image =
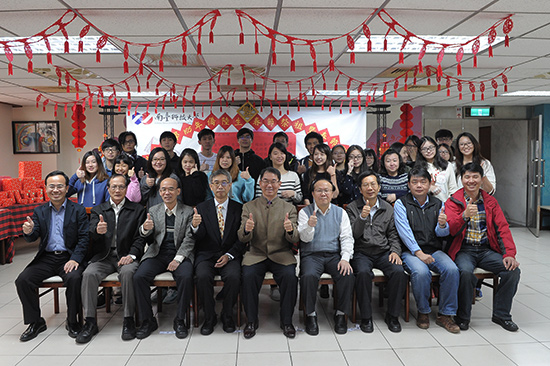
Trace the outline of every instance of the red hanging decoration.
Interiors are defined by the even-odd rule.
[[[469,89],[472,94],[472,101],[475,101],[475,86],[474,84],[470,82],[469,85]]]
[[[33,71],[33,62],[32,64],[33,53],[31,48],[29,44],[25,42],[24,47],[25,53],[28,59],[29,59],[28,64],[28,73],[32,73]]]
[[[90,29],[90,25],[85,25],[87,26],[84,26],[79,35],[80,39],[78,45],[78,52],[83,52],[83,39],[88,33]]]
[[[272,65],[276,65],[277,63],[276,52],[275,48],[276,46],[276,42],[274,38],[271,43],[272,55]]]
[[[186,56],[187,48],[187,43],[185,35],[183,38],[182,36],[182,53],[183,51],[182,58],[182,64],[183,66],[187,66],[187,54]]]
[[[353,51],[350,53],[350,64],[355,64],[355,53],[353,52],[354,48],[355,48],[355,42],[352,36],[348,34],[347,37],[347,45],[349,49],[349,50]]]
[[[129,73],[129,69],[128,62],[129,52],[128,43],[125,43],[125,45],[123,51],[123,55],[125,60],[123,66],[123,72],[126,73],[124,74]]]
[[[457,68],[457,74],[458,76],[462,75],[462,70],[460,62],[463,59],[464,51],[463,47],[460,47],[456,54]]]
[[[480,42],[479,38],[475,40],[472,46],[472,52],[474,56],[473,59],[473,67],[476,68],[477,68],[477,54],[480,48]]]
[[[290,71],[292,72],[295,72],[295,68],[294,51],[294,46],[291,41],[290,45],[291,57]]]
[[[84,129],[86,126],[84,122],[83,122],[86,118],[84,114],[84,109],[82,105],[76,104],[72,108],[73,114],[71,118],[74,121],[71,126],[72,126],[74,130],[72,133],[73,138],[72,143],[77,150],[77,151],[81,151],[81,150],[86,144],[86,140],[83,138],[87,135]]]
[[[51,46],[49,41],[47,37],[44,37],[44,42],[48,51],[46,56],[47,58],[47,64],[52,64]]]
[[[494,91],[494,97],[496,98],[498,94],[497,91],[498,86],[498,82],[494,79],[492,79],[491,82],[491,86],[493,87]]]
[[[504,84],[504,92],[507,92],[508,91],[508,87],[507,85],[508,81],[507,76],[503,74],[502,76],[502,80]]]
[[[144,47],[140,56],[139,73],[139,75],[143,75],[143,62],[147,53],[147,47]]]
[[[480,87],[481,95],[481,99],[482,101],[485,100],[484,95],[485,88],[485,84],[482,82],[481,81]]]
[[[202,30],[202,26],[203,25],[199,26],[198,34],[197,39],[198,37],[197,50],[197,55],[201,55],[202,53],[201,36]]]
[[[167,43],[165,43],[162,48],[160,55],[159,64],[159,72],[164,72],[164,66],[163,57],[165,52],[166,44]]]
[[[106,44],[108,40],[108,36],[106,35],[102,35],[97,42],[96,47],[97,47],[96,56],[96,62],[99,63],[101,62],[101,58],[100,51]]]
[[[397,90],[399,87],[399,79],[397,79],[399,78],[395,79],[394,84],[394,98],[397,98]]]
[[[315,49],[312,43],[310,43],[310,54],[313,60],[313,67],[314,73],[315,73],[319,72],[317,70],[316,53]]]
[[[4,44],[4,52],[8,61],[8,75],[13,75],[13,63],[12,65],[13,59],[13,54],[10,48],[7,44]]]
[[[503,30],[504,34],[505,32],[505,47],[509,47],[509,34],[511,31],[513,27],[513,21],[510,16],[504,21]]]
[[[65,38],[64,47],[64,53],[69,53],[69,40],[68,42],[69,37],[67,32],[65,28],[66,27],[63,27],[60,29]]]

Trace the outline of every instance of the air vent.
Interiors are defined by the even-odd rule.
[[[96,79],[100,77],[87,69],[80,68],[65,68],[71,75],[73,77],[78,80],[91,79]],[[55,68],[34,68],[33,73],[39,75],[46,77],[53,80],[58,80],[58,77],[56,73]]]
[[[31,86],[28,88],[31,88],[36,91],[43,93],[63,93],[63,94],[67,93],[67,89],[66,86]],[[76,93],[76,89],[75,88],[71,86],[69,92],[72,93]]]
[[[180,67],[182,66],[182,54],[164,54],[162,58],[165,67],[177,66]],[[191,54],[187,53],[187,66],[190,67],[204,66],[197,54]],[[151,66],[158,66],[160,58],[160,54],[147,54],[144,59],[144,64]],[[142,56],[136,53],[135,58],[138,59]]]
[[[234,84],[236,85],[230,85],[222,84],[221,86],[220,84],[221,91],[224,93],[231,91],[236,90],[236,92],[245,92],[246,90],[253,91],[254,86],[252,85],[240,85]],[[262,86],[261,85],[257,85],[257,90],[255,91],[256,93],[260,92],[261,94],[261,90]]]
[[[376,76],[378,78],[395,78],[403,75],[408,72],[408,77],[413,79],[414,75],[414,70],[409,70],[416,65],[411,66],[405,66],[391,67],[386,69]],[[426,77],[425,71],[422,73],[418,73],[417,76],[418,79]],[[445,70],[445,74],[451,76],[455,75],[449,70]],[[424,67],[424,71],[426,70]]]
[[[436,85],[422,85],[416,84],[418,85],[408,85],[407,88],[407,92],[434,92],[438,90],[438,86]],[[402,87],[397,90],[399,92],[405,92],[404,87]],[[442,90],[447,89],[442,84],[441,89]]]

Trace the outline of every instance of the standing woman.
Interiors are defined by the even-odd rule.
[[[162,179],[168,177],[173,178],[180,184],[179,178],[172,172],[172,169],[169,163],[170,157],[167,151],[161,147],[157,147],[151,151],[146,168],[146,173],[141,180],[141,188],[142,202],[148,209],[151,207],[163,202],[160,196],[158,183]]]
[[[332,156],[336,170],[341,172],[346,170],[346,166],[345,162],[346,156],[346,151],[344,146],[342,145],[335,145],[332,149]]]
[[[301,183],[298,174],[290,169],[287,158],[287,151],[285,147],[282,143],[276,142],[270,146],[268,156],[266,160],[267,165],[271,166],[280,171],[281,174],[280,185],[278,192],[279,197],[288,202],[296,205],[300,203],[303,197],[301,189]],[[256,185],[256,197],[260,197],[262,193],[258,182]]]
[[[254,180],[250,175],[248,168],[244,171],[240,171],[237,163],[235,153],[232,147],[227,145],[224,145],[219,149],[214,166],[213,171],[223,169],[229,172],[232,178],[232,189],[230,194],[230,198],[242,204],[252,200],[254,197]]]
[[[303,180],[302,191],[304,195],[304,204],[307,205],[311,204],[312,200],[311,188],[311,184],[318,179],[323,178],[330,180],[335,188],[332,199],[336,199],[339,195],[339,191],[335,168],[332,164],[332,156],[330,147],[326,144],[322,143],[315,146],[313,150],[313,158],[312,165],[309,170],[304,173]]]
[[[358,145],[351,145],[346,152],[346,168],[344,176],[340,180],[341,195],[342,197],[339,203],[346,204],[351,202],[361,196],[361,195],[357,181],[357,177],[364,171],[368,169],[367,161],[366,157],[365,150]]]
[[[425,168],[430,174],[432,178],[430,189],[430,193],[439,199],[444,202],[455,192],[458,190],[453,166],[441,157],[437,152],[437,144],[434,139],[428,136],[424,136],[420,141],[420,154],[418,154],[415,167]]]
[[[458,147],[455,158],[457,183],[458,183],[458,188],[462,188],[462,182],[460,178],[460,171],[462,166],[468,163],[473,162],[480,164],[484,171],[481,187],[485,192],[493,195],[496,189],[496,178],[494,170],[491,163],[481,155],[481,148],[477,139],[470,132],[462,132],[457,138],[457,145]]]
[[[207,175],[203,172],[199,170],[200,162],[197,152],[193,149],[187,148],[181,152],[175,174],[179,177],[182,186],[181,195],[183,203],[194,208],[199,203],[205,201],[210,190],[209,188]]]
[[[417,159],[417,157],[419,154],[420,143],[420,139],[418,136],[414,135],[409,135],[405,141],[405,148],[408,156],[408,160],[405,162],[408,166],[412,168],[415,164]]]
[[[370,170],[378,173],[379,171],[379,162],[378,157],[375,151],[374,150],[369,148],[370,149],[365,149],[365,159],[367,167]]]
[[[392,205],[398,199],[408,193],[409,190],[408,185],[408,175],[406,167],[400,154],[396,151],[390,148],[382,156],[382,160],[380,170],[380,196]]]
[[[116,157],[114,161],[114,173],[119,174],[126,176],[130,178],[130,182],[127,188],[126,196],[131,202],[141,203],[141,194],[140,183],[134,169],[133,162],[132,158],[131,158],[125,154],[121,154]]]
[[[77,193],[78,203],[86,207],[93,207],[106,201],[110,198],[107,187],[107,183],[109,176],[106,172],[99,155],[96,151],[87,151],[84,155],[80,166],[69,180],[69,184],[68,197]]]

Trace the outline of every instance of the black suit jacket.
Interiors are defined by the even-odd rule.
[[[84,261],[89,241],[88,229],[89,223],[84,207],[67,199],[66,202],[63,231],[63,235],[66,247],[71,256],[70,260],[73,260],[80,264]],[[32,233],[28,235],[22,233],[26,241],[32,242],[40,238],[40,242],[38,252],[32,262],[39,260],[48,245],[49,234],[50,230],[51,210],[50,201],[40,206],[37,206],[34,210],[32,219],[34,223],[34,227]]]
[[[115,225],[115,213],[111,205],[110,200],[94,207],[91,212],[90,223],[90,230],[92,257],[90,262],[95,262],[106,258],[109,254],[111,245],[115,231],[113,231],[116,226],[116,236],[117,240],[116,244],[118,257],[119,259],[130,254],[136,256],[136,260],[139,260],[143,254],[145,243],[145,239],[141,237],[138,230],[146,218],[146,212],[144,207],[137,203],[132,202],[126,198],[118,218],[118,225]],[[105,222],[107,222],[107,234],[98,234],[96,230],[99,220],[99,215],[102,215]]]
[[[245,244],[239,241],[237,234],[241,221],[242,205],[239,203],[230,199],[228,205],[226,217],[224,224],[224,235],[222,241],[219,228],[217,214],[214,198],[201,203],[196,206],[197,212],[202,216],[202,220],[197,230],[197,232],[193,234],[195,239],[195,265],[204,260],[217,259],[223,254],[228,253],[232,255],[236,260],[240,261],[245,249]]]

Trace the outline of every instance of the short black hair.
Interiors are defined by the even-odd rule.
[[[55,170],[51,172],[45,177],[44,183],[45,181],[45,185],[47,185],[47,179],[51,177],[60,175],[64,177],[67,187],[69,184],[69,178],[63,171],[59,170]]]
[[[284,132],[280,131],[276,133],[273,137],[272,143],[273,142],[275,142],[276,138],[280,137],[284,137],[287,143],[288,143],[289,139],[287,134]]]
[[[177,144],[177,139],[174,133],[170,131],[164,131],[160,136],[159,141],[160,141],[164,138],[169,138],[173,140],[175,144],[176,142]]]
[[[452,141],[453,137],[453,133],[450,130],[446,129],[441,129],[435,132],[435,138],[436,140],[439,138],[450,138]]]
[[[114,166],[115,166],[120,163],[124,163],[124,164],[128,165],[128,168],[131,169],[134,167],[134,163],[133,159],[126,154],[119,154],[114,160]]]
[[[470,162],[462,166],[460,170],[460,176],[464,176],[466,172],[468,172],[479,173],[483,178],[484,174],[484,173],[483,169],[480,164],[478,164],[474,162]]]
[[[212,130],[207,128],[203,128],[198,134],[198,139],[199,141],[202,137],[210,135],[213,138],[215,138],[215,134]]]
[[[259,180],[261,180],[266,173],[271,173],[276,175],[278,180],[280,181],[281,177],[281,174],[279,170],[273,167],[266,167],[261,171],[259,176]]]
[[[429,181],[431,182],[431,176],[427,169],[420,167],[415,166],[409,171],[408,176],[408,182],[410,182],[413,176],[414,177],[418,177],[425,178]]]
[[[107,186],[110,187],[111,181],[115,178],[120,177],[124,178],[125,183],[125,187],[129,187],[128,186],[130,183],[130,179],[128,176],[120,174],[113,173],[109,178],[107,182]]]
[[[321,181],[326,181],[330,183],[333,193],[336,189],[336,188],[332,182],[331,180],[330,180],[326,177],[321,177],[315,180],[310,184],[311,190],[313,192],[315,185],[316,184]]]
[[[378,175],[375,171],[368,169],[359,174],[359,175],[356,182],[359,187],[363,184],[362,183],[363,179],[369,176],[375,176],[378,186],[381,182],[380,179],[381,179],[379,173]]]
[[[134,132],[130,131],[123,131],[123,132],[119,134],[118,140],[120,145],[124,145],[125,140],[127,136],[132,136],[135,141],[135,145],[137,148],[138,144],[137,138]]]
[[[248,128],[244,127],[246,128],[241,128],[237,133],[237,138],[241,137],[242,135],[249,134],[252,140],[254,139],[254,134],[252,130]]]
[[[316,132],[312,131],[305,136],[304,140],[304,144],[308,145],[307,144],[307,141],[310,139],[317,139],[319,144],[322,144],[324,141],[324,139],[322,135]]]
[[[102,144],[101,145],[101,149],[102,151],[106,149],[106,148],[113,147],[117,148],[118,151],[121,151],[121,147],[120,143],[116,140],[111,138],[104,140]]]

